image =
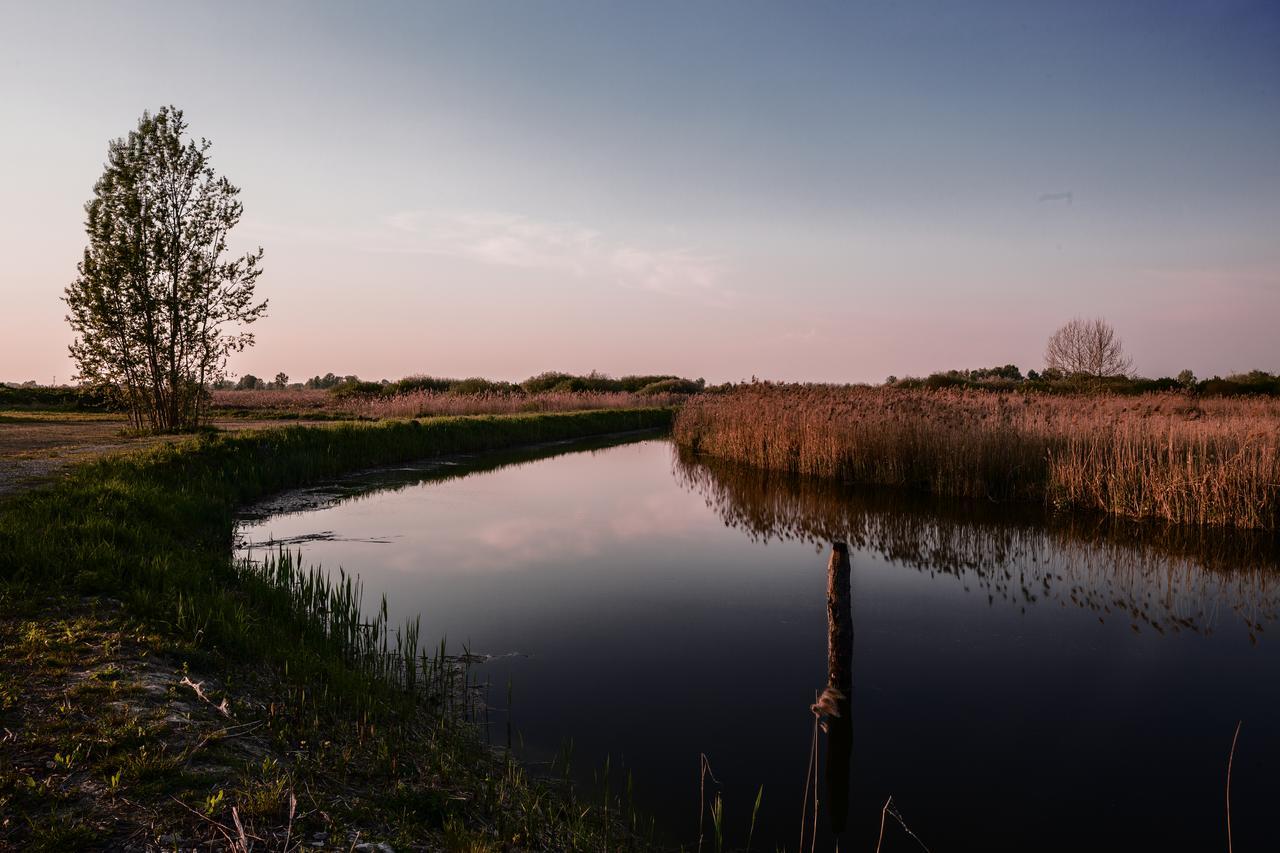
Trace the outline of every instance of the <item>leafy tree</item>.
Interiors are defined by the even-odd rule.
[[[287,374],[283,372],[278,372],[274,378],[273,387],[280,389],[284,389],[288,387],[289,382],[289,378]]]
[[[1132,361],[1124,353],[1122,343],[1112,327],[1100,318],[1090,319],[1074,318],[1055,332],[1048,341],[1045,352],[1046,368],[1046,379],[1051,372],[1067,376],[1080,375],[1096,378],[1125,376],[1132,367]]]
[[[1185,369],[1180,371],[1177,377],[1177,381],[1181,386],[1189,387],[1193,386],[1197,381],[1193,372],[1189,369]]]
[[[243,374],[235,385],[235,390],[256,390],[265,388],[266,383],[258,377],[252,374]]]
[[[228,257],[227,236],[243,215],[237,187],[215,173],[209,162],[209,141],[186,138],[187,125],[180,110],[170,106],[142,116],[135,131],[110,143],[105,168],[85,209],[88,241],[76,280],[65,291],[69,322],[77,337],[70,348],[81,380],[122,388],[136,426],[161,431],[188,429],[199,425],[208,402],[208,387],[224,377],[227,356],[253,344],[252,334],[235,326],[250,324],[265,315],[267,301],[255,302],[253,289],[261,272],[262,248],[235,258]]]

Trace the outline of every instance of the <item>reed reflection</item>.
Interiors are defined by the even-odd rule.
[[[899,490],[857,489],[832,481],[783,475],[698,456],[678,448],[673,450],[674,476],[684,487],[700,494],[725,522],[756,540],[801,540],[815,543],[848,542],[854,549],[875,552],[891,562],[935,574],[952,575],[967,591],[982,590],[992,605],[999,600],[1020,607],[1055,602],[1096,612],[1100,621],[1127,619],[1134,629],[1161,633],[1187,630],[1208,634],[1232,614],[1246,626],[1251,643],[1257,643],[1280,612],[1280,537],[1273,533],[1137,523],[1108,518],[1050,513],[1033,506],[941,500]]]

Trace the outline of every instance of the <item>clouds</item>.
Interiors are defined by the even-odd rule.
[[[651,247],[612,239],[598,230],[575,223],[536,219],[516,214],[493,212],[448,214],[406,209],[386,217],[387,243],[383,250],[455,257],[490,265],[549,272],[680,297],[689,297],[712,303],[725,303],[734,295],[723,283],[728,270],[724,260],[685,248]]]

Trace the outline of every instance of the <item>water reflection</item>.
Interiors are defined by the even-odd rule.
[[[312,512],[386,493],[394,493],[429,482],[443,482],[482,473],[520,467],[570,454],[593,453],[654,438],[657,430],[643,430],[635,432],[566,440],[501,450],[428,459],[397,465],[366,469],[330,482],[280,493],[244,508],[238,514],[240,529],[274,519]],[[332,531],[310,534],[312,539],[299,541],[333,541]],[[272,544],[285,544],[284,540],[276,539]]]
[[[480,677],[508,695],[517,754],[538,769],[573,742],[574,774],[585,786],[610,758],[620,781],[633,773],[636,804],[674,845],[697,838],[701,755],[714,765],[726,821],[726,849],[743,849],[753,822],[752,804],[763,789],[752,849],[796,849],[804,771],[821,801],[817,824],[810,808],[804,850],[874,850],[882,821],[889,824],[881,853],[917,849],[887,801],[933,849],[1081,849],[1210,849],[1221,840],[1223,764],[1236,723],[1245,720],[1231,789],[1238,849],[1265,849],[1274,824],[1271,771],[1280,752],[1279,645],[1247,642],[1275,631],[1275,540],[1052,517],[1024,508],[919,500],[898,492],[864,492],[676,457],[666,440],[646,440],[577,454],[583,444],[385,469],[283,501],[242,525],[243,542],[304,541],[306,561],[359,574],[376,599],[385,593],[393,623],[421,616],[424,636],[481,654]],[[850,573],[829,557],[834,542],[847,542]],[[814,736],[813,703],[824,712],[827,733]]]
[[[698,493],[726,524],[759,541],[800,539],[816,544],[844,540],[859,550],[872,550],[893,563],[954,577],[967,592],[977,589],[987,594],[990,603],[1000,600],[1022,607],[1055,602],[1095,611],[1100,621],[1127,619],[1135,631],[1211,633],[1224,617],[1240,618],[1254,644],[1280,612],[1280,541],[1275,534],[1131,522],[1112,518],[1048,513],[1033,507],[939,500],[898,490],[856,489],[836,482],[786,476],[690,454],[683,449],[674,451],[674,474],[685,487]]]

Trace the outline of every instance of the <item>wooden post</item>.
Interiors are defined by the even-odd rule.
[[[847,545],[842,542],[834,542],[828,566],[827,593],[829,685],[839,690],[846,695],[852,681],[852,655],[853,633],[851,597],[851,567]]]
[[[826,759],[827,800],[830,811],[830,821],[832,832],[838,835],[846,828],[849,808],[852,732],[851,705],[853,636],[851,567],[847,543],[833,542],[828,568],[827,604],[828,614],[828,690],[836,695],[835,709],[829,720]]]

